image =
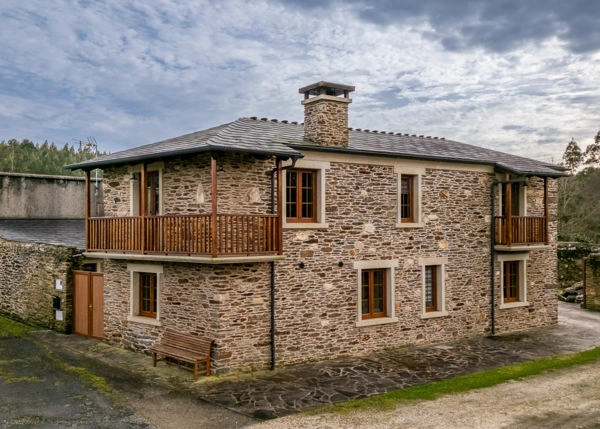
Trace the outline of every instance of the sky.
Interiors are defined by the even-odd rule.
[[[600,128],[600,10],[599,0],[343,0],[103,0],[0,0],[0,141],[29,139],[41,144],[46,140],[61,146],[95,138],[100,151],[113,152],[189,133],[250,116],[303,122],[302,96],[297,89],[321,80],[355,86],[349,116],[349,127],[436,136],[550,162],[559,162],[571,137],[584,149]]]

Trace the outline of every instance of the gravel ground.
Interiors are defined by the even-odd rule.
[[[600,362],[548,373],[518,381],[509,382],[490,388],[475,390],[465,394],[451,395],[432,401],[423,401],[402,405],[391,411],[372,411],[368,410],[343,414],[295,415],[250,426],[255,429],[314,428],[328,429],[375,428],[442,428],[446,429],[519,428],[587,429],[600,427]]]

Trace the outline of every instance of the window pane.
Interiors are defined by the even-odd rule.
[[[400,194],[400,215],[402,219],[412,219],[412,177],[408,176],[409,177],[401,177],[400,184],[401,191]]]
[[[362,287],[362,314],[368,314],[370,313],[369,306],[369,286],[367,285]]]
[[[434,296],[434,271],[432,266],[427,266],[425,269],[425,307],[432,307],[435,305]]]

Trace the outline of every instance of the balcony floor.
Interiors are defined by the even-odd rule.
[[[112,259],[127,260],[144,261],[167,262],[178,262],[204,264],[234,264],[247,263],[266,262],[284,260],[287,256],[278,254],[266,255],[251,255],[229,256],[216,256],[218,257],[204,256],[172,255],[150,254],[126,253],[84,252],[84,256],[91,259]]]

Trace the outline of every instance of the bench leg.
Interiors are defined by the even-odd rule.
[[[157,353],[155,352],[153,352],[153,366],[156,367],[157,361]]]
[[[206,376],[210,376],[210,357],[209,357],[206,362]]]

